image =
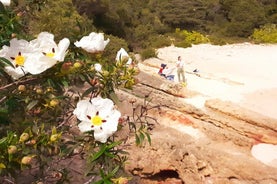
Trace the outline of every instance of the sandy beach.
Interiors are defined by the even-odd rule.
[[[157,51],[159,59],[170,67],[174,67],[178,56],[180,55],[186,63],[185,67],[186,71],[187,87],[190,90],[199,92],[200,95],[190,98],[185,99],[185,101],[199,108],[204,108],[205,100],[218,98],[224,101],[230,101],[250,110],[272,118],[277,119],[277,53],[277,45],[258,45],[247,43],[243,43],[237,44],[219,46],[207,44],[195,45],[189,48],[179,48],[172,46],[159,49]],[[195,73],[192,71],[196,68],[199,72]],[[175,81],[177,82],[177,77],[175,77]]]

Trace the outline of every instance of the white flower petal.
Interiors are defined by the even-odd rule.
[[[93,130],[91,126],[92,125],[91,122],[87,121],[83,121],[79,124],[78,125],[78,129],[79,127],[80,131],[84,133],[85,132],[87,132]]]
[[[57,61],[63,61],[67,50],[70,44],[70,42],[68,38],[65,38],[60,41],[58,45],[56,43],[54,39],[54,35],[50,33],[46,32],[42,32],[38,35],[37,39],[30,41],[30,44],[32,47],[39,48],[41,53],[52,53],[54,48],[54,56],[53,58]]]
[[[121,115],[121,113],[115,109],[114,110],[114,105],[112,101],[109,99],[104,99],[100,97],[96,97],[91,100],[91,103],[87,100],[82,100],[77,103],[77,106],[73,113],[76,115],[79,120],[83,121],[80,125],[79,127],[82,132],[93,130],[95,139],[103,143],[107,141],[108,137],[110,137],[113,133],[117,131],[118,121]],[[99,112],[98,117],[106,121],[101,124],[102,125],[95,125],[92,129],[92,122],[88,119],[87,115],[91,116],[91,117],[95,116],[97,112]]]
[[[14,79],[16,80],[19,79],[19,78],[24,76],[27,72],[28,71],[24,71],[24,69],[20,67],[12,68],[14,67],[8,66],[6,68],[5,66],[5,71]]]
[[[126,59],[128,59],[127,63],[125,64],[130,65],[132,63],[132,59],[129,55],[124,48],[121,48],[117,53],[116,57],[116,61],[120,61]]]
[[[10,5],[10,0],[0,0],[0,3],[1,1],[3,5],[8,6]]]
[[[94,132],[94,136],[95,140],[100,141],[98,142],[105,143],[107,141],[108,137],[109,137],[113,134],[107,133],[104,129],[101,131],[96,131]]]
[[[125,49],[123,48],[121,48],[117,53],[116,57],[116,61],[119,61],[126,57],[129,58],[129,56]]]
[[[66,53],[67,50],[70,44],[70,43],[69,39],[65,38],[63,39],[59,42],[57,50],[55,55],[54,58],[59,61],[63,61],[65,57]]]
[[[113,102],[109,99],[106,98],[104,99],[100,97],[96,97],[91,100],[91,102],[95,107],[99,113],[99,115],[105,118],[108,114],[109,115],[114,106]]]
[[[77,105],[76,109],[73,112],[74,116],[75,114],[79,120],[83,121],[87,121],[88,119],[87,115],[92,116],[96,115],[97,110],[96,109],[88,100],[82,100],[78,102]]]
[[[25,71],[22,73],[20,70],[16,69],[7,68],[7,72],[15,79],[17,79],[23,75],[24,73],[39,74],[50,68],[55,65],[58,60],[61,61],[64,59],[66,51],[69,45],[69,40],[65,38],[59,43],[58,47],[54,40],[54,35],[46,32],[43,32],[38,35],[38,38],[33,40],[29,42],[25,40],[19,40],[15,38],[10,41],[10,46],[4,46],[0,52],[0,57],[4,57],[12,62],[16,66],[15,61],[10,58],[14,58],[20,54],[24,59],[23,66],[20,66],[20,69],[22,69]],[[55,53],[53,53],[56,57],[49,57],[44,55],[43,53],[52,52],[54,48]]]
[[[27,56],[25,64],[24,63],[24,68],[30,73],[34,75],[39,74],[50,68],[56,64],[56,60],[53,59],[45,56],[40,53],[35,53]]]
[[[132,64],[132,58],[129,57],[129,58],[126,64],[128,65]]]
[[[103,51],[106,46],[109,42],[110,41],[109,39],[105,40],[104,41],[104,37],[103,33],[97,33],[93,32],[88,35],[90,36],[86,36],[82,37],[80,41],[77,41],[74,43],[76,47],[80,47],[90,53],[94,53]]]

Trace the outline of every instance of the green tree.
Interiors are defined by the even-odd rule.
[[[242,0],[238,1],[232,0],[220,0],[219,2],[221,6],[221,10],[224,14],[225,17],[228,22],[224,25],[224,31],[227,36],[234,36],[247,37],[252,34],[253,29],[259,27],[259,26],[264,24],[266,20],[265,15],[264,9],[258,1],[248,0]]]
[[[59,0],[57,1],[49,1],[39,8],[31,10],[27,7],[29,11],[28,16],[28,21],[27,25],[29,33],[35,35],[43,31],[49,32],[55,35],[55,38],[60,39],[66,37],[70,39],[75,40],[79,39],[83,35],[87,34],[95,29],[92,24],[92,20],[87,18],[85,15],[81,16],[77,11],[71,0]],[[24,4],[20,5],[24,7]]]

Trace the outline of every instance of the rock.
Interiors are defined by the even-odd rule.
[[[207,101],[205,105],[206,109],[199,109],[189,104],[185,103],[184,99],[198,94],[195,92],[191,91],[167,81],[157,75],[152,74],[148,72],[149,60],[146,67],[142,65],[140,75],[137,77],[139,82],[132,91],[124,91],[118,90],[117,94],[123,106],[118,106],[124,110],[125,114],[132,113],[132,109],[128,103],[129,99],[136,99],[133,107],[139,105],[147,104],[147,108],[152,109],[147,111],[147,115],[154,118],[153,123],[154,127],[151,131],[152,145],[146,143],[141,147],[134,146],[134,139],[127,142],[132,146],[128,150],[130,154],[128,163],[125,170],[140,178],[141,183],[202,183],[207,184],[238,183],[242,184],[265,183],[277,184],[277,169],[266,165],[262,163],[253,157],[250,152],[252,145],[258,142],[276,143],[276,121],[256,114],[234,104],[216,99]],[[158,65],[159,61],[156,61],[153,65]]]

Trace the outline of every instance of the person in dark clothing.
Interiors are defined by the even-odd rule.
[[[164,73],[163,75],[163,71],[167,65],[162,63],[158,72],[158,74],[164,77],[166,77]]]

